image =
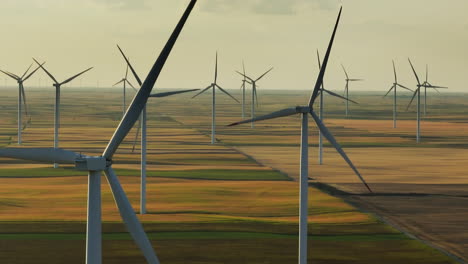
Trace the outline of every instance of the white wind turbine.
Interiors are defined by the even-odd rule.
[[[243,66],[243,78],[241,87],[242,91],[242,117],[244,120],[245,116],[245,111],[246,93],[246,83],[248,82],[246,78],[245,64],[243,60],[242,64]]]
[[[396,69],[394,61],[392,61],[393,65],[394,75],[394,82],[390,89],[384,96],[384,99],[393,89],[393,128],[396,128],[397,126],[397,88],[399,87],[407,90],[413,92],[412,90],[398,83],[398,81]]]
[[[417,89],[416,89],[410,102],[408,105],[407,110],[408,112],[408,110],[417,95],[417,110],[416,108],[417,116],[417,122],[416,139],[417,143],[420,143],[421,135],[421,125],[420,127],[421,119],[421,108],[420,110],[421,102],[421,88],[424,87],[420,82],[419,76],[418,76],[414,67],[410,59],[408,59],[414,74],[417,81]]]
[[[59,148],[59,140],[60,118],[60,108],[61,90],[61,86],[66,84],[72,81],[78,77],[92,69],[92,67],[85,70],[69,78],[62,82],[58,82],[54,76],[49,72],[47,71],[43,65],[39,64],[38,60],[34,60],[54,82],[53,86],[55,87],[56,91],[55,97],[54,114],[54,148]],[[54,168],[58,168],[59,164],[58,163],[54,163]]]
[[[435,85],[432,85],[432,84],[428,82],[428,65],[426,65],[426,78],[425,82],[421,85],[424,87],[424,116],[428,115],[427,114],[427,88],[429,88],[433,89],[439,93],[438,89],[448,89],[448,87],[439,86]]]
[[[365,181],[336,140],[320,119],[320,117],[314,112],[313,105],[319,94],[333,43],[341,15],[341,8],[336,24],[319,74],[312,94],[309,102],[307,106],[299,106],[282,110],[263,116],[231,124],[230,126],[253,122],[290,116],[298,114],[302,115],[302,125],[300,164],[300,202],[299,245],[299,264],[307,264],[308,219],[308,115],[310,114],[324,136],[335,148],[353,170],[365,186],[371,192],[370,188]]]
[[[136,90],[134,86],[129,82],[128,77],[128,73],[129,67],[127,64],[125,75],[125,77],[123,78],[118,82],[113,85],[114,86],[121,84],[123,84],[123,107],[122,105],[123,111],[123,115],[125,114],[126,110],[126,86],[127,84],[133,88],[135,90]]]
[[[344,66],[342,64],[342,68],[344,72],[346,77],[345,82],[346,80],[345,91],[345,98],[348,100],[344,103],[346,103],[346,108],[345,112],[347,118],[349,114],[349,101],[348,103],[349,97],[349,83],[352,82],[365,81],[362,79],[350,79],[350,78]]]
[[[31,65],[21,77],[12,73],[6,71],[0,70],[0,71],[8,76],[13,79],[16,80],[19,86],[18,95],[18,133],[17,131],[18,139],[18,145],[22,145],[22,131],[26,126],[26,124],[23,128],[22,119],[22,104],[24,104],[25,110],[26,115],[28,115],[28,110],[26,101],[26,97],[24,89],[24,82],[30,78],[40,67],[38,67],[34,70],[28,75],[27,75],[32,66],[32,63]],[[28,123],[31,120],[29,119]]]
[[[140,123],[137,130],[133,148],[134,151],[137,142],[139,133],[141,128],[141,168],[140,203],[140,214],[146,214],[147,210],[146,209],[146,188],[147,166],[147,110],[146,105],[143,109],[140,119]],[[152,94],[148,97],[153,98],[161,98],[175,95],[185,93],[192,92],[200,89],[189,89],[191,90],[186,90],[160,93]],[[117,45],[118,48],[126,62],[128,67],[131,69],[133,75],[137,82],[141,87],[143,83],[126,56],[120,47]]]
[[[259,81],[270,72],[273,70],[273,67],[256,79],[255,80],[249,77],[244,73],[244,74],[237,71],[236,72],[245,78],[249,79],[247,81],[247,82],[252,85],[252,93],[251,98],[252,96],[251,105],[251,118],[255,118],[255,108],[256,104],[258,108],[258,106],[257,83]],[[254,123],[252,123],[250,128],[254,128]]]
[[[324,92],[327,93],[332,96],[349,101],[353,103],[358,104],[358,103],[352,100],[346,98],[328,90],[324,88],[323,79],[322,82],[319,93],[320,96],[319,115],[320,120],[323,122],[324,118],[324,105],[325,107],[324,98]],[[323,165],[323,136],[321,131],[319,129],[319,165]],[[320,56],[318,51],[317,49],[317,53],[318,65],[320,71],[321,69],[321,63]]]
[[[75,164],[77,170],[84,171],[88,171],[89,182],[88,183],[88,207],[87,226],[86,259],[86,264],[100,264],[102,261],[102,239],[101,200],[101,173],[104,172],[105,174],[121,216],[134,240],[142,252],[148,263],[155,264],[160,263],[149,240],[128,199],[121,185],[115,172],[112,167],[113,157],[120,145],[128,134],[138,119],[146,103],[164,65],[179,35],[193,8],[197,1],[191,0],[185,12],[160,55],[153,66],[141,88],[135,96],[128,110],[120,123],[108,145],[101,156],[95,157],[83,155],[67,150],[52,148],[14,148],[0,149],[0,157],[4,157],[43,162],[57,162],[71,164]]]
[[[214,82],[200,92],[194,96],[193,95],[192,99],[209,90],[210,89],[212,89],[212,127],[211,144],[215,144],[216,140],[216,88],[217,88],[224,93],[230,97],[238,103],[240,103],[238,100],[221,87],[217,84],[218,70],[218,53],[216,53],[215,71]]]

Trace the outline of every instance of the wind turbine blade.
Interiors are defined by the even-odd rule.
[[[253,82],[255,81],[246,75],[238,71],[236,71],[236,72],[245,78],[246,78],[252,82]]]
[[[111,160],[119,146],[137,121],[142,111],[145,106],[153,88],[178,38],[191,12],[197,1],[198,0],[191,0],[187,8],[164,48],[156,61],[141,87],[135,96],[123,119],[120,123],[103,154],[104,157]]]
[[[13,79],[17,80],[17,82],[20,78],[17,76],[11,73],[1,70],[0,71],[1,72],[10,77]]]
[[[133,239],[142,252],[147,262],[153,264],[159,264],[159,261],[155,253],[150,241],[147,236],[140,222],[136,216],[135,212],[126,195],[112,167],[108,167],[105,171],[106,178],[111,188],[112,194],[119,210],[120,215]]]
[[[318,49],[316,52],[317,53],[318,65],[320,71],[321,68],[321,62],[320,57]]]
[[[138,139],[140,134],[141,124],[142,120],[141,122],[141,117],[139,120],[137,129],[134,142],[132,149],[132,153],[134,153]]]
[[[33,62],[27,69],[25,72],[21,77],[21,79],[23,79],[29,71],[33,65]]]
[[[170,92],[166,92],[154,94],[151,94],[150,97],[160,98],[165,97],[171,96],[174,95],[186,93],[195,91],[199,91],[201,89],[191,89],[189,90],[176,91]]]
[[[334,146],[337,151],[348,164],[359,178],[368,190],[372,193],[372,190],[361,175],[360,173],[351,161],[340,145],[336,140],[317,115],[312,111],[310,112],[318,127],[327,140]]]
[[[35,58],[32,59],[38,64],[41,69],[42,67],[42,71],[43,69],[45,73],[53,80],[55,84],[58,84],[59,83],[51,73],[46,70],[44,66],[39,63]]]
[[[448,87],[436,86],[431,85],[426,88],[431,88],[444,89],[448,89]]]
[[[274,69],[273,67],[270,69],[259,77],[260,78],[258,78],[254,81],[257,82],[265,76]]]
[[[349,79],[349,77],[347,72],[343,64],[341,64],[343,70],[347,79]]]
[[[333,44],[335,36],[337,30],[341,15],[342,11],[342,7],[341,6],[339,13],[335,26],[329,45],[325,56],[323,62],[321,69],[319,74],[312,94],[309,103],[309,107],[313,108],[312,107],[314,102],[322,85],[329,58]]]
[[[349,81],[364,81],[364,79],[349,79]]]
[[[342,96],[328,90],[324,89],[322,89],[322,90],[331,95],[335,97],[337,97],[344,100],[351,102],[355,104],[360,104],[358,103],[357,102],[350,99],[348,99]]]
[[[218,52],[216,52],[216,56],[215,69],[215,76],[214,83],[218,82],[217,81],[218,73]]]
[[[270,114],[258,117],[251,119],[238,122],[227,125],[230,126],[236,126],[242,124],[256,122],[272,119],[273,119],[290,116],[293,115],[300,113],[299,112],[297,108],[287,108]]]
[[[427,84],[428,80],[428,64],[426,64],[426,81],[425,81]]]
[[[394,84],[390,89],[383,97],[384,98],[395,88]]]
[[[409,108],[414,100],[416,96],[419,91],[420,88],[418,88],[414,93],[412,98],[409,104],[408,105],[406,110],[408,111]]]
[[[435,88],[433,89],[439,94],[441,94],[439,90]]]
[[[198,93],[192,97],[192,99],[202,94],[211,88],[213,88],[213,85],[209,85],[209,86]]]
[[[394,72],[395,82],[396,84],[398,82],[397,78],[397,74],[394,60],[392,60],[393,68]]]
[[[127,64],[130,68],[130,70],[131,70],[134,77],[137,81],[141,88],[142,82],[138,75],[134,69],[128,58],[126,56],[123,51],[118,44],[117,46],[120,52],[124,58],[127,63]]]
[[[126,79],[125,78],[126,83],[135,91],[137,92],[138,90]]]
[[[397,87],[398,86],[409,91],[414,92],[413,90],[405,86],[401,85],[397,83]]]
[[[24,108],[25,106],[25,111],[26,115],[29,115],[28,111],[28,107],[25,93],[24,87],[21,83],[21,91],[23,100]]]
[[[126,80],[124,79],[121,80],[113,85],[113,87],[122,83]]]
[[[244,61],[242,62],[243,68],[244,82],[245,80],[246,70],[245,69],[245,65]]]
[[[78,77],[91,70],[92,69],[94,68],[92,67],[89,68],[69,78],[61,83],[59,84],[62,85],[63,85],[70,82]]]
[[[24,78],[23,77],[23,82],[25,82],[27,80],[40,69],[40,66],[38,66],[38,67],[34,69],[31,73]],[[45,64],[45,62],[41,64],[41,66]]]
[[[255,86],[254,89],[254,94],[257,107],[259,107],[259,104],[257,90],[257,86]]]
[[[224,93],[230,97],[238,103],[240,103],[238,100],[225,90],[221,87],[219,85],[215,84],[218,89],[219,89]]]
[[[412,69],[417,81],[419,86],[421,86],[420,80],[411,61],[408,57],[408,60],[410,64]]]
[[[24,160],[40,162],[56,163],[67,164],[75,164],[76,160],[81,156],[74,152],[66,150],[61,149],[49,148],[4,148],[0,150],[0,157],[4,157]]]

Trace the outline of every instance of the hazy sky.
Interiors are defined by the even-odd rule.
[[[411,57],[422,78],[426,62],[430,67],[430,81],[435,84],[448,85],[452,91],[465,91],[465,77],[468,72],[468,0],[462,0],[341,0],[199,0],[156,86],[168,88],[204,88],[212,81],[215,50],[219,51],[220,75],[219,84],[228,89],[239,88],[240,78],[233,72],[240,69],[244,58],[248,73],[255,77],[273,66],[275,70],[260,85],[260,89],[311,89],[317,76],[316,49],[325,52],[340,5],[344,7],[342,21],[337,36],[326,77],[326,84],[330,90],[341,90],[344,86],[344,77],[340,64],[344,63],[352,77],[367,79],[362,83],[356,83],[350,89],[363,90],[384,90],[389,88],[393,80],[391,60],[395,58],[402,84],[415,86],[415,81],[406,58]],[[32,57],[47,61],[46,65],[59,80],[64,79],[90,66],[96,68],[82,79],[83,86],[96,85],[98,79],[101,86],[110,86],[121,78],[126,67],[116,48],[117,43],[123,47],[142,77],[147,73],[189,1],[182,0],[3,0],[0,11],[1,35],[0,68],[19,74],[29,66]],[[30,85],[37,85],[40,77],[42,84],[51,83],[42,72],[30,81]],[[4,83],[3,75],[0,79],[0,86]]]

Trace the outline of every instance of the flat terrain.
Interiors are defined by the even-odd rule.
[[[148,215],[140,216],[163,263],[293,263],[297,261],[298,184],[294,181],[298,170],[299,119],[294,117],[272,122],[260,123],[254,131],[248,125],[230,129],[223,126],[239,119],[241,107],[224,98],[219,99],[219,145],[209,145],[210,113],[209,95],[193,101],[182,96],[149,103],[149,148]],[[311,185],[320,182],[330,184],[341,191],[320,184],[310,188],[309,249],[310,263],[456,263],[452,258],[380,221],[380,217],[398,228],[462,258],[466,256],[465,210],[464,170],[458,163],[466,159],[468,137],[462,132],[468,125],[468,117],[454,107],[442,108],[437,102],[433,109],[445,109],[432,115],[429,123],[425,121],[423,133],[429,138],[421,145],[414,144],[411,114],[405,114],[399,130],[390,129],[388,104],[375,105],[381,96],[362,94],[364,100],[360,106],[353,106],[353,119],[341,119],[342,103],[330,99],[327,123],[376,192],[373,196],[367,195],[345,163],[327,146],[324,166],[316,166],[316,131],[311,128]],[[54,171],[48,164],[32,164],[23,161],[0,159],[0,263],[84,263],[87,178],[83,174],[66,167]],[[63,93],[61,147],[99,156],[121,118],[119,89],[96,91],[86,88],[84,92],[74,89]],[[105,181],[103,181],[104,263],[144,263],[141,255],[126,232]],[[35,90],[28,92],[32,115],[31,123],[25,131],[24,140],[27,147],[52,147],[52,99],[48,95],[52,90]],[[132,145],[136,131],[132,131],[116,155],[114,163],[124,187],[138,212],[139,197],[139,147],[132,153]],[[14,147],[16,114],[15,90],[9,89],[0,101],[0,109],[8,114],[0,120],[0,146]],[[260,94],[262,113],[307,101],[306,92]],[[462,96],[449,96],[450,105],[463,104]],[[108,98],[103,104],[95,104],[96,98]]]

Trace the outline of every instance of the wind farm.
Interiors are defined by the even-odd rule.
[[[354,4],[269,3],[267,7],[259,1],[246,3],[198,1],[118,2],[95,1],[54,6],[47,1],[30,3],[32,10],[48,7],[41,12],[28,13],[30,7],[8,2],[4,7],[12,14],[19,6],[24,11],[15,13],[27,23],[26,15],[34,17],[37,25],[17,39],[33,37],[36,30],[45,36],[62,34],[64,42],[59,44],[42,37],[40,42],[18,41],[24,57],[0,51],[0,68],[6,77],[0,102],[0,263],[217,263],[427,263],[468,263],[468,213],[466,161],[468,154],[468,95],[464,89],[462,50],[457,43],[464,43],[457,15],[464,4],[448,7],[453,13],[450,21],[424,21],[425,13],[399,12],[399,25],[390,22],[396,17],[383,14],[378,22],[372,15],[413,3],[393,2],[358,7]],[[429,27],[435,35],[449,23],[457,23],[443,33],[447,40],[457,30],[456,41],[430,41],[426,49],[416,44]],[[30,58],[47,58],[47,64],[37,61],[21,76],[9,73]],[[54,77],[68,74],[72,68],[87,69],[60,83]],[[440,2],[427,1],[428,10],[441,10]],[[58,12],[71,18],[60,25],[56,22]],[[365,76],[366,81],[354,86],[355,76]],[[351,62],[349,72],[340,62]],[[77,25],[74,32],[68,31],[70,23]],[[347,80],[343,94],[343,71]],[[433,79],[447,86],[432,85]],[[8,38],[18,33],[6,30]]]

